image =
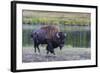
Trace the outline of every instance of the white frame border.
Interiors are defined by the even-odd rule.
[[[17,43],[16,48],[17,55],[16,56],[17,59],[16,60],[17,64],[16,62],[17,66],[17,70],[26,69],[33,69],[46,68],[61,67],[68,67],[79,66],[92,65],[96,65],[96,57],[95,59],[96,55],[96,46],[95,42],[96,44],[96,39],[94,38],[96,38],[95,34],[96,36],[95,30],[96,32],[96,20],[95,22],[96,16],[96,9],[90,8],[75,7],[55,6],[40,5],[36,5],[32,4],[34,5],[22,4],[17,4],[16,8],[17,7],[16,11],[17,9],[16,16],[17,20],[16,18],[17,31],[17,35],[16,42]],[[94,44],[92,45],[91,46],[91,60],[74,61],[70,61],[54,62],[49,62],[33,63],[22,63],[22,12],[23,8],[25,10],[38,10],[53,11],[72,12],[84,12],[91,13],[91,44]]]

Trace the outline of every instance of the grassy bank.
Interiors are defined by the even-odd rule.
[[[75,24],[80,25],[90,25],[91,23],[90,19],[91,17],[89,13],[82,13],[76,12],[78,13],[74,12],[55,12],[51,11],[53,12],[49,11],[33,11],[23,10],[23,24],[30,24],[28,25],[35,24],[55,24],[59,25],[57,24],[71,25],[77,25]]]

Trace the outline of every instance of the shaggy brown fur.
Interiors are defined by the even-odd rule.
[[[47,25],[40,28],[41,29],[46,30],[46,38],[49,39],[53,39],[53,38],[55,34],[55,33],[60,32],[60,31],[59,27],[52,25]]]

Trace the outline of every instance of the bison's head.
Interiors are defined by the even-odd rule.
[[[59,44],[60,50],[61,50],[65,43],[66,33],[62,32],[58,32],[56,33],[57,41]]]

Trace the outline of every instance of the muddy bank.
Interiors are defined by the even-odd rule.
[[[39,53],[35,53],[33,48],[31,47],[23,47],[22,54],[22,62],[26,63],[33,62],[42,62],[57,61],[64,61],[79,60],[86,60],[91,59],[91,57],[90,48],[63,48],[61,51],[57,48],[55,51],[56,55],[48,54],[47,56],[45,48],[41,48],[41,52]]]

